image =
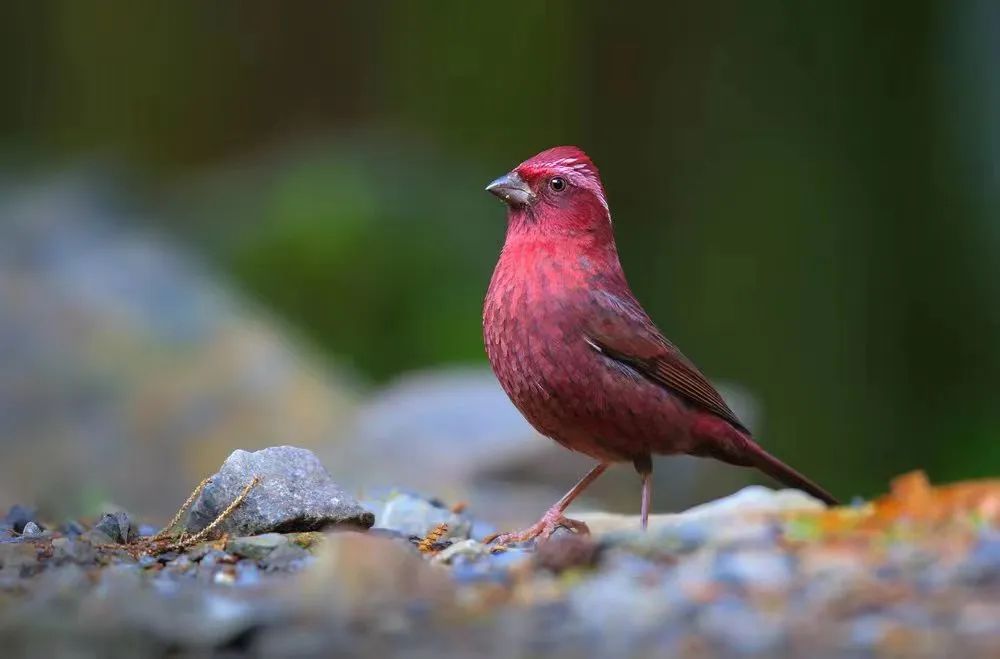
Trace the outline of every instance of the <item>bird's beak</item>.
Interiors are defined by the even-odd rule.
[[[495,195],[511,206],[523,206],[530,202],[534,197],[530,188],[520,177],[516,172],[511,172],[496,179],[486,186],[485,190]]]

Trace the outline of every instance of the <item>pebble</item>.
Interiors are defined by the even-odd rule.
[[[786,623],[787,619],[779,614],[770,614],[753,608],[745,601],[737,597],[730,596],[709,603],[702,608],[697,618],[699,628],[712,637],[723,642],[724,646],[742,654],[765,654],[771,655],[782,654],[779,649],[787,636]]]
[[[3,523],[11,528],[17,533],[22,533],[26,525],[35,519],[36,513],[34,509],[19,504],[15,504],[9,510],[4,518]]]
[[[783,590],[791,584],[793,576],[790,558],[775,548],[720,552],[716,557],[714,568],[714,578],[722,582],[729,582],[745,587],[772,590]]]
[[[376,518],[375,524],[377,528],[395,531],[407,536],[424,537],[442,524],[448,524],[448,529],[440,538],[466,539],[470,537],[472,522],[467,517],[453,513],[446,507],[439,503],[406,493],[397,493],[388,498]]]
[[[278,547],[288,545],[288,541],[284,535],[276,533],[268,533],[252,536],[231,538],[226,544],[227,551],[238,556],[255,560],[260,560],[266,558]]]
[[[128,514],[122,511],[105,514],[92,530],[93,533],[102,535],[107,538],[110,543],[119,544],[127,544],[136,538],[136,534],[130,518]]]
[[[23,528],[22,532],[22,536],[29,537],[42,535],[44,532],[40,526],[33,521],[29,521]]]

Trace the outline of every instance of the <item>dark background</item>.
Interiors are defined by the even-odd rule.
[[[920,466],[938,481],[1000,472],[1000,305],[1000,66],[1000,10],[992,2],[803,2],[611,4],[601,3],[76,2],[7,3],[0,13],[0,171],[6,181],[35,181],[62,171],[101,171],[150,227],[193,251],[315,349],[315,358],[351,372],[364,389],[409,370],[455,363],[485,364],[480,335],[481,300],[503,236],[503,208],[481,190],[487,181],[543,148],[568,142],[582,146],[602,168],[622,258],[634,290],[663,329],[709,376],[740,383],[753,394],[765,414],[758,430],[765,445],[840,494],[874,494],[894,474]]]

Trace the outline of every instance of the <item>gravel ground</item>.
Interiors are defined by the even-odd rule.
[[[590,537],[561,532],[545,543],[497,550],[480,542],[494,529],[458,507],[399,491],[362,503],[376,518],[371,530],[280,533],[219,537],[177,550],[150,542],[151,530],[120,513],[87,523],[73,521],[51,526],[27,508],[14,507],[0,525],[0,635],[6,656],[295,656],[348,655],[461,657],[584,656],[1000,656],[1000,481],[987,481],[932,488],[919,473],[894,481],[890,494],[873,502],[829,511],[801,493],[752,488],[681,514],[654,517],[649,532],[639,532],[636,518],[597,514],[581,515],[593,529]]]

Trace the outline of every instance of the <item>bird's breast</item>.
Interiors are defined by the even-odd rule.
[[[600,311],[595,293],[605,281],[595,274],[587,258],[555,251],[505,251],[495,270],[485,299],[483,322],[485,347],[494,373],[513,403],[538,431],[568,447],[601,460],[627,460],[651,452],[682,452],[687,442],[691,411],[686,403],[626,365],[607,356],[587,340],[587,321]]]
[[[608,454],[597,442],[599,432],[594,431],[594,420],[599,418],[605,389],[600,381],[600,357],[586,341],[581,318],[586,312],[586,279],[581,275],[580,266],[556,254],[546,253],[518,258],[501,258],[495,271],[484,304],[484,342],[491,366],[501,385],[515,405],[537,430],[567,446],[602,459],[619,459],[617,455]]]

